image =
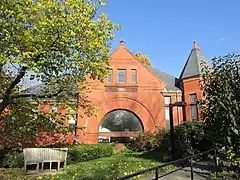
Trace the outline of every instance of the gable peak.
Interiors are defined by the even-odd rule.
[[[120,47],[124,47],[124,40],[120,40]]]

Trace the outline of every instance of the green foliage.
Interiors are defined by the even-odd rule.
[[[227,157],[226,159],[230,162],[231,166],[230,164],[230,169],[234,170],[236,173],[240,174],[240,154],[238,151],[237,154],[234,150],[233,152],[233,148],[229,148],[229,150],[227,152]]]
[[[158,146],[159,148],[159,143],[160,143],[158,139],[158,133],[151,133],[148,132],[141,134],[135,139],[137,140],[133,140],[131,143],[127,144],[127,148],[133,151],[133,152],[146,151],[153,150],[157,148]]]
[[[203,91],[204,99],[201,103],[202,105],[202,115],[208,128],[208,132],[210,140],[215,144],[220,147],[225,146],[228,151],[230,148],[233,153],[238,154],[240,153],[240,88],[240,54],[229,54],[222,57],[214,58],[213,62],[211,67],[206,67],[204,70],[202,86]]]
[[[12,168],[22,168],[24,164],[24,162],[23,153],[21,152],[14,151],[10,151],[4,155],[3,162],[3,167]]]
[[[38,102],[47,101],[54,101],[54,103],[61,103],[61,107],[76,109],[77,105],[83,109],[88,116],[94,114],[94,108],[88,100],[86,94],[88,91],[84,84],[87,77],[95,79],[103,80],[106,74],[106,67],[109,59],[110,41],[114,38],[113,31],[119,27],[111,22],[105,13],[99,13],[100,9],[106,4],[100,0],[93,1],[71,0],[58,1],[38,0],[1,0],[0,3],[0,61],[0,100],[0,120],[4,122],[4,132],[10,127],[11,136],[18,136],[15,140],[16,144],[22,144],[21,139],[28,139],[25,141],[32,141],[30,137],[34,138],[39,131],[58,132],[62,132],[66,133],[68,130],[64,123],[67,118],[65,114],[44,112],[38,113]],[[20,93],[22,87],[21,83],[27,72],[31,72],[38,73],[42,78],[41,94],[29,93]],[[50,119],[58,119],[54,124]],[[4,111],[7,107],[9,114]]]
[[[74,145],[69,147],[68,156],[68,163],[75,163],[87,161],[96,159],[104,157],[110,157],[113,153],[113,146],[106,144],[85,144],[83,145]]]
[[[205,125],[203,122],[197,121],[193,121],[195,122],[186,122],[180,125],[175,127],[175,134],[174,136],[176,141],[175,142],[175,146],[177,150],[177,154],[176,157],[181,157],[188,156],[193,153],[198,154],[196,153],[202,152],[208,150],[212,147],[212,143],[207,140],[207,134],[205,134]]]
[[[139,52],[135,54],[136,59],[145,65],[151,66],[151,62],[148,56],[143,55],[141,52]]]
[[[208,140],[208,136],[205,132],[205,125],[204,123],[199,121],[194,121],[196,122],[186,122],[178,126],[175,126],[174,136],[175,138],[175,147],[177,150],[175,156],[179,158],[188,156],[192,154],[193,153],[197,153],[202,152],[208,150],[213,147],[212,143]],[[146,134],[140,136],[134,141],[128,145],[128,148],[132,150],[133,151],[142,151],[157,150],[161,152],[163,157],[170,157],[171,149],[171,140],[170,131],[166,130],[158,130],[158,132],[154,133],[144,133]]]

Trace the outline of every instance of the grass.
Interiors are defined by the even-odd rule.
[[[27,177],[23,175],[23,170],[19,169],[0,169],[0,180],[2,174],[3,179],[40,179],[59,180],[61,179],[66,180],[70,179],[93,180],[110,180],[145,169],[146,168],[152,167],[161,163],[157,160],[152,158],[148,159],[144,156],[142,154],[138,154],[134,153],[135,154],[118,154],[111,157],[98,159],[80,163],[68,165],[65,171],[55,173],[51,175],[47,175],[35,177]],[[168,166],[165,168],[159,170],[165,172],[169,170],[175,168],[172,166]],[[142,175],[135,178],[136,179],[143,177]]]

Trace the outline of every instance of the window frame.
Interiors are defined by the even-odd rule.
[[[131,78],[132,82],[132,83],[137,84],[137,69],[131,69],[131,74],[132,80]],[[134,75],[133,73],[135,72],[135,80],[134,82],[134,77],[133,79]]]
[[[111,68],[108,69],[107,79],[107,83],[113,83],[113,69]],[[111,72],[111,81],[109,81],[109,75],[110,73],[108,72]]]
[[[170,96],[164,96],[164,109],[165,123],[165,127],[168,131],[170,128],[170,105],[172,101],[172,97]],[[165,98],[170,98],[170,99],[169,103],[165,103]],[[169,117],[167,120],[166,113],[166,109],[168,109],[169,113],[168,111]],[[167,124],[168,122],[168,126]]]
[[[191,120],[193,121],[197,121],[199,118],[198,108],[197,103],[197,93],[192,93],[190,94],[189,95],[190,108],[191,116]],[[194,107],[196,111],[195,110],[196,113],[196,118],[197,116],[196,120],[194,117],[193,119],[193,109]],[[194,100],[192,100],[192,98],[190,97],[195,96]]]
[[[117,71],[118,78],[117,81],[119,84],[126,84],[127,78],[127,72],[126,68],[118,68]],[[119,79],[120,76],[119,75],[120,73],[118,72],[122,71],[126,72],[124,74],[125,78],[124,76],[124,82],[120,82]]]
[[[59,111],[59,106],[55,104],[50,104],[50,113],[58,113]]]

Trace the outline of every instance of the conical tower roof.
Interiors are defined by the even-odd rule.
[[[209,63],[205,56],[203,54],[198,46],[196,41],[194,41],[194,44],[190,54],[180,75],[179,79],[186,79],[188,78],[200,76],[202,73],[203,68],[206,64],[208,65]]]

